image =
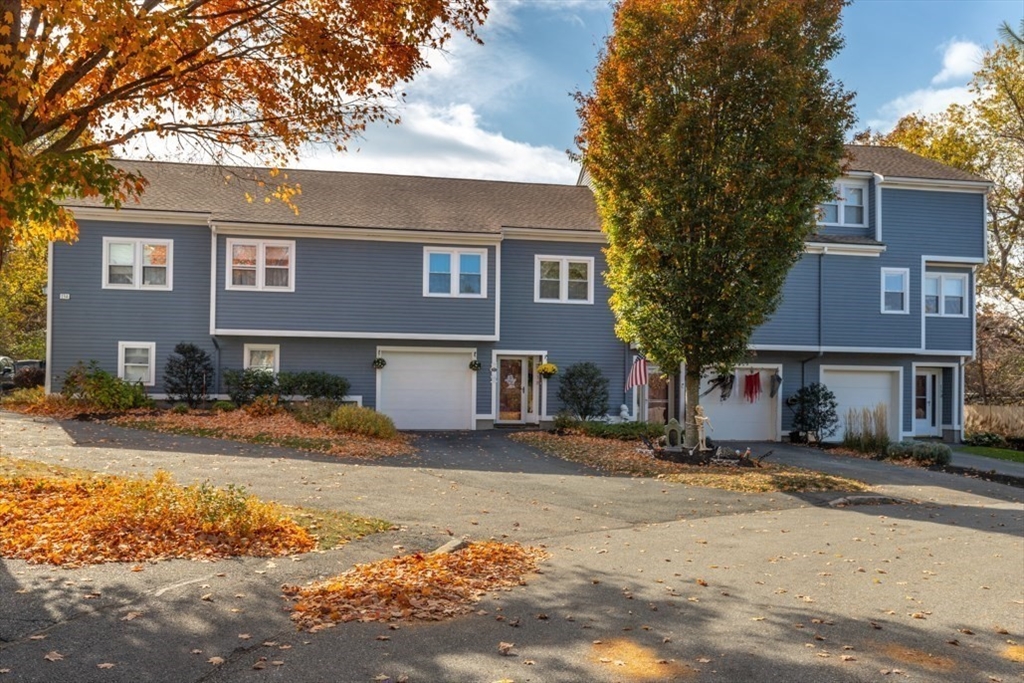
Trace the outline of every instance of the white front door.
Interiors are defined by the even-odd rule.
[[[532,420],[536,412],[532,358],[516,356],[499,356],[498,361],[498,411],[497,422],[506,423],[525,423]]]
[[[939,386],[940,376],[938,370],[924,370],[918,369],[915,375],[914,406],[915,422],[915,434],[919,436],[941,436],[941,407],[939,398],[940,394]]]

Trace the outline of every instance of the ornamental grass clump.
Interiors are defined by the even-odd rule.
[[[0,556],[65,566],[121,561],[139,561],[172,558],[206,559],[237,556],[275,556],[306,552],[316,547],[309,533],[286,516],[278,505],[260,500],[235,485],[220,489],[206,483],[187,486],[176,485],[169,474],[158,471],[151,480],[136,480],[118,477],[90,478],[0,478]]]
[[[393,439],[398,437],[398,431],[390,417],[371,409],[356,405],[343,405],[336,409],[330,416],[327,423],[331,428],[337,431],[385,439]]]

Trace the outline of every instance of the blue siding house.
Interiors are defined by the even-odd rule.
[[[679,373],[651,367],[647,386],[622,391],[636,352],[615,337],[604,278],[603,236],[589,187],[295,170],[274,178],[261,169],[124,161],[150,181],[141,203],[117,211],[84,201],[72,206],[81,234],[76,244],[54,243],[50,255],[47,387],[56,391],[64,372],[80,360],[91,360],[161,397],[165,361],[176,344],[187,340],[209,351],[217,366],[214,393],[223,393],[222,376],[226,369],[323,370],[350,379],[352,399],[385,413],[405,429],[473,429],[548,422],[562,407],[557,400],[558,377],[544,378],[536,370],[545,361],[563,368],[583,360],[597,363],[611,383],[612,416],[656,420],[681,415]],[[822,223],[788,277],[781,306],[751,340],[749,361],[736,369],[733,393],[711,386],[704,401],[719,438],[779,440],[789,431],[792,415],[785,401],[803,385],[821,380],[836,393],[842,410],[885,404],[893,438],[917,435],[958,439],[962,425],[963,365],[974,353],[974,270],[985,261],[985,181],[893,148],[849,147],[848,171],[837,183],[837,199],[821,207]],[[281,181],[299,190],[294,207],[264,198]]]

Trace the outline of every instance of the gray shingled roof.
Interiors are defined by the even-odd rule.
[[[126,204],[124,208],[207,213],[214,221],[318,226],[474,233],[498,233],[505,227],[552,229],[597,233],[601,226],[590,187],[580,186],[292,169],[274,178],[267,169],[123,160],[116,164],[141,174],[150,182],[140,202]],[[892,177],[980,182],[984,179],[893,147],[848,145],[849,170],[873,172]],[[282,182],[301,188],[301,194],[294,199],[299,215],[277,199],[267,203],[263,199]],[[69,206],[102,206],[97,200],[69,201]],[[251,202],[246,199],[247,192],[254,198]]]
[[[866,145],[846,145],[848,170],[873,172],[887,177],[927,179],[950,181],[963,181],[986,182],[983,178],[917,155],[898,148]]]
[[[498,233],[504,227],[540,228],[595,232],[601,228],[590,188],[577,186],[290,169],[273,178],[265,169],[221,167],[187,164],[132,161],[119,161],[118,166],[141,173],[149,182],[140,203],[126,203],[124,208],[164,211],[187,211],[209,213],[214,221],[455,232]],[[294,199],[298,215],[277,199],[266,204],[263,199],[282,182],[301,188],[301,194]],[[70,206],[99,206],[98,202],[75,201]],[[254,197],[252,203],[245,200],[246,191]],[[267,183],[260,188],[257,178]]]

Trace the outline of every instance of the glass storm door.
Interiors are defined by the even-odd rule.
[[[521,357],[503,357],[498,360],[499,404],[498,422],[525,423],[529,407],[529,400],[528,391],[530,383],[529,378],[528,359]]]
[[[668,420],[669,407],[671,402],[670,391],[671,386],[668,378],[662,376],[660,369],[648,363],[648,373],[646,391],[646,411],[640,417],[653,424],[666,424]]]
[[[933,370],[924,370],[916,372],[915,379],[914,410],[915,414],[915,434],[919,436],[937,436],[941,434],[938,416],[939,412],[938,387],[938,372]]]

